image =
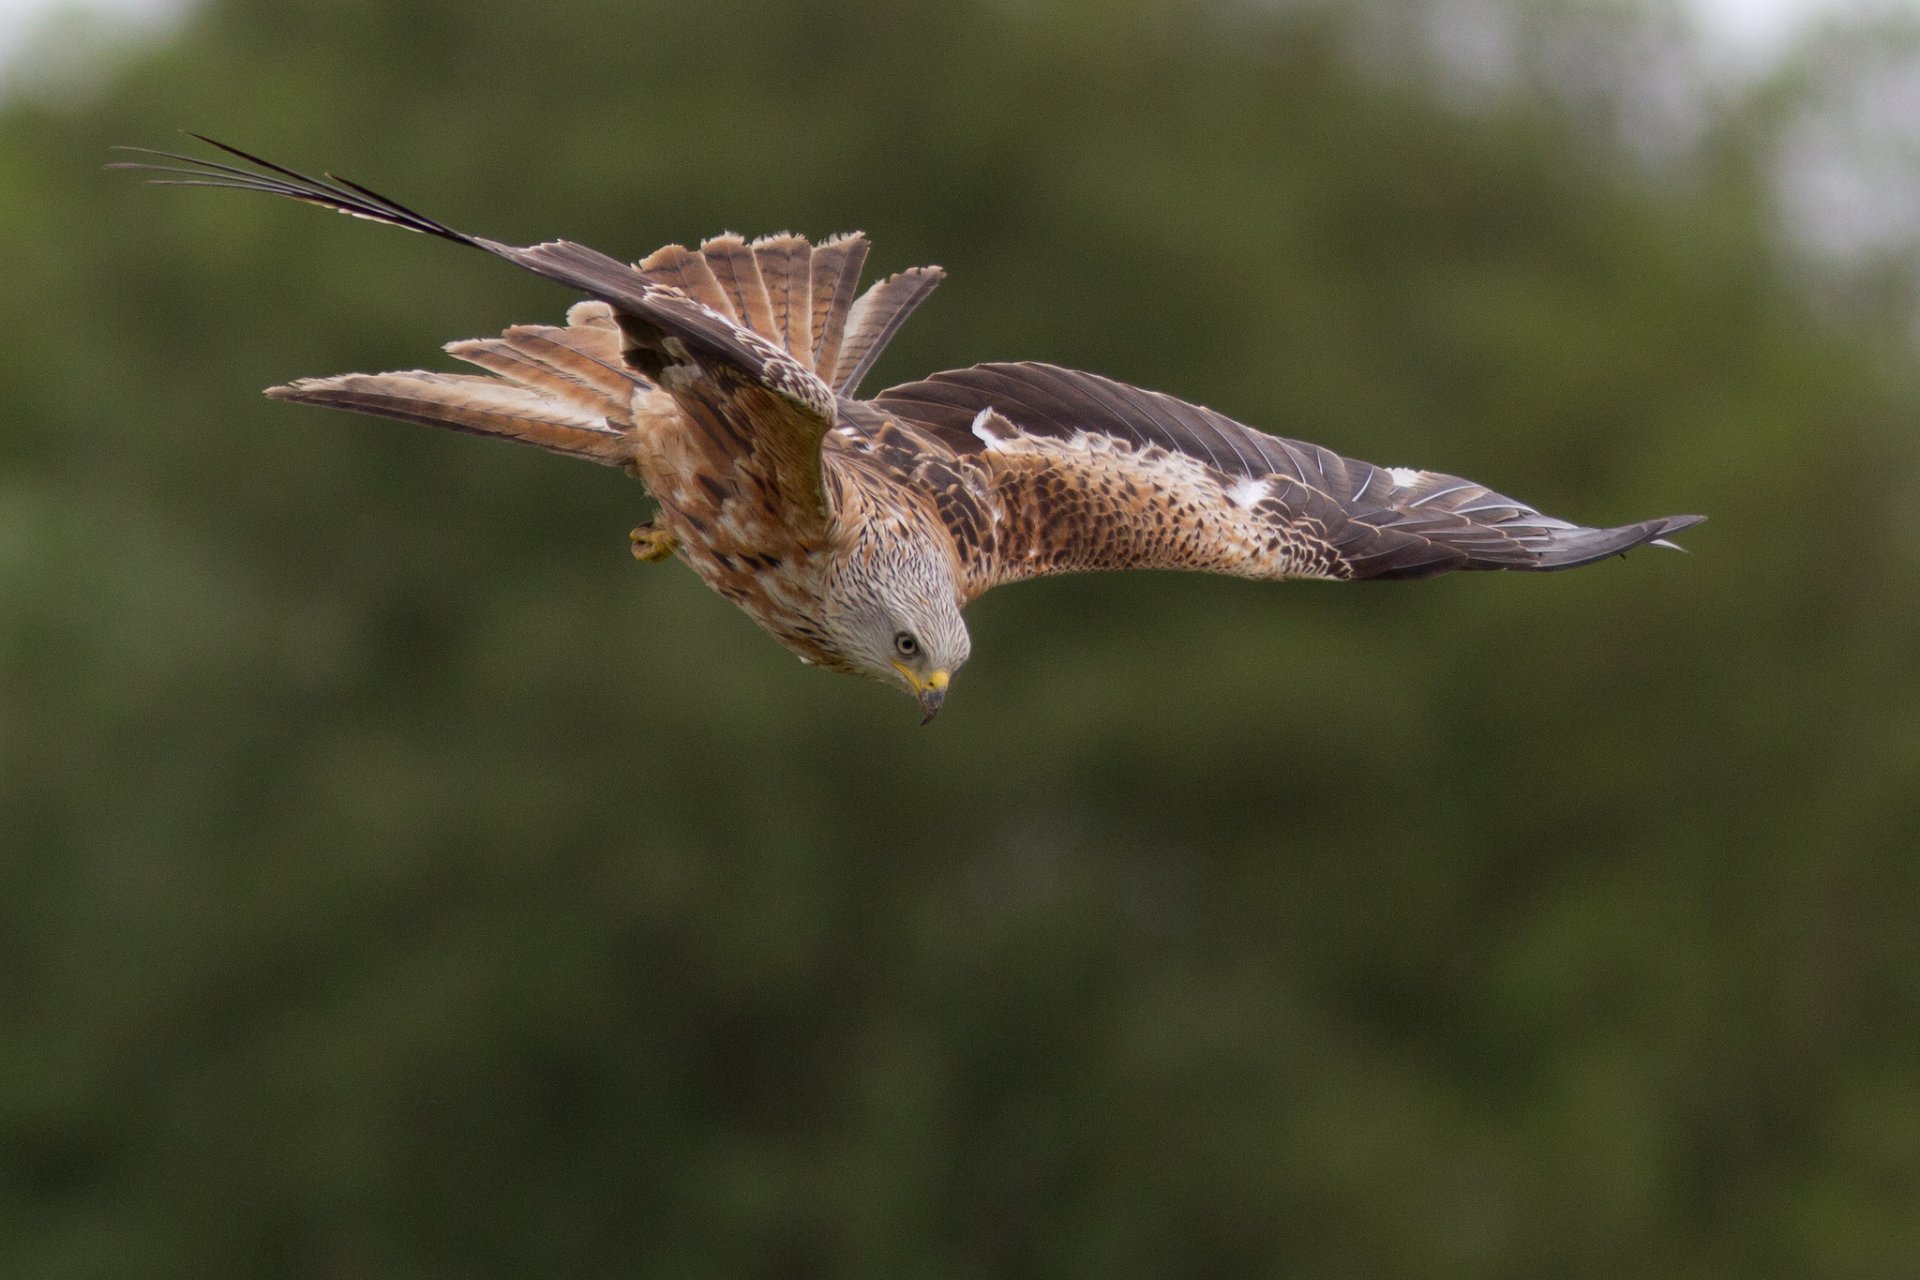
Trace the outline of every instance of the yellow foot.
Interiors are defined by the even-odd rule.
[[[637,560],[647,563],[657,563],[671,557],[679,545],[679,538],[652,522],[632,529],[630,533],[631,552]]]

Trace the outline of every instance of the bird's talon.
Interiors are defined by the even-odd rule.
[[[646,563],[658,563],[672,556],[679,545],[679,539],[670,533],[650,522],[630,531],[631,551],[636,560]]]

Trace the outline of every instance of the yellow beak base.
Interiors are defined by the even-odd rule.
[[[938,669],[928,674],[923,680],[903,664],[895,662],[896,669],[900,670],[915,694],[923,712],[922,725],[930,723],[943,705],[950,682],[950,673],[944,669]]]

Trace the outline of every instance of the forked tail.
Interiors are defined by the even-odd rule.
[[[120,148],[149,158],[112,164],[151,173],[156,184],[259,191],[477,248],[605,300],[575,307],[565,328],[517,325],[498,338],[449,343],[449,352],[496,375],[481,377],[419,370],[306,379],[268,389],[271,396],[529,443],[554,452],[611,464],[630,461],[632,396],[654,386],[630,358],[632,331],[622,332],[622,319],[653,326],[720,360],[748,369],[764,369],[766,357],[741,339],[740,328],[762,337],[825,385],[821,394],[851,396],[892,335],[943,276],[938,267],[912,268],[856,293],[869,242],[857,232],[815,244],[790,233],[748,242],[732,234],[705,241],[696,252],[674,244],[631,266],[564,242],[521,249],[461,232],[350,180],[331,175],[315,178],[198,134],[189,135],[252,167],[143,148]]]
[[[815,246],[799,235],[783,234],[747,242],[733,233],[707,240],[695,251],[676,244],[664,247],[637,264],[649,281],[672,286],[727,318],[773,341],[839,394],[850,397],[898,328],[945,274],[937,267],[915,267],[881,280],[856,297],[856,290],[869,244],[858,232],[834,236]]]

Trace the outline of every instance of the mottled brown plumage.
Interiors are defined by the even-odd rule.
[[[586,294],[562,326],[528,325],[446,347],[484,375],[413,371],[304,379],[268,390],[271,396],[510,439],[633,471],[660,504],[656,519],[635,533],[635,553],[651,560],[674,553],[804,661],[889,681],[915,695],[930,718],[970,647],[960,608],[993,586],[1045,574],[1138,568],[1197,570],[1270,580],[1418,578],[1458,569],[1553,570],[1595,562],[1692,526],[1700,516],[1665,517],[1605,530],[1575,526],[1449,474],[1374,466],[1256,431],[1192,404],[1085,373],[1034,363],[976,365],[856,399],[859,383],[900,325],[941,278],[938,268],[911,268],[858,293],[865,237],[719,236],[694,249],[668,245],[633,266],[565,240],[520,248],[461,233],[342,179],[313,179],[213,142],[251,168],[160,153],[129,166],[161,172],[160,182],[260,190],[476,247]]]

